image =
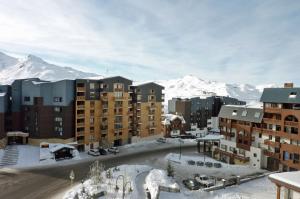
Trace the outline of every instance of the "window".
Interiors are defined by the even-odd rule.
[[[62,97],[54,97],[53,100],[55,102],[62,102]]]
[[[257,157],[257,154],[255,153],[254,152],[253,157]]]
[[[232,116],[236,116],[237,114],[237,110],[233,110],[232,115]]]
[[[57,112],[62,112],[62,108],[60,107],[54,107],[54,111]]]
[[[260,116],[260,112],[255,112],[254,118],[255,116],[255,118],[259,118]]]
[[[141,95],[137,95],[137,100],[140,101],[142,97]]]
[[[123,92],[114,92],[114,96],[117,98],[122,98],[123,96]]]
[[[296,98],[297,94],[296,92],[291,92],[289,96],[289,98]]]
[[[91,90],[95,89],[95,83],[91,83],[89,84],[90,88],[91,89],[93,89]]]
[[[242,116],[245,117],[247,116],[247,111],[245,109],[242,113]]]
[[[114,89],[123,89],[123,84],[121,83],[115,83],[114,85]]]
[[[239,154],[244,155],[245,155],[245,150],[243,149],[239,149]]]
[[[55,119],[55,122],[62,122],[62,118],[60,117],[55,117],[54,121]]]
[[[235,148],[234,147],[230,147],[229,149],[231,152],[235,151]]]
[[[29,102],[30,101],[30,97],[29,96],[25,96],[24,99],[25,102]]]

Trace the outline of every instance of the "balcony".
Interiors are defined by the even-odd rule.
[[[295,127],[298,128],[299,127],[299,123],[298,122],[290,121],[284,121],[284,125],[287,126]]]
[[[78,105],[75,107],[79,110],[83,110],[85,107],[85,105]]]
[[[257,132],[261,132],[263,130],[261,128],[257,127],[252,127],[252,130]]]
[[[84,140],[77,140],[78,145],[83,145],[84,143],[85,145]]]
[[[108,109],[108,104],[103,104],[102,107],[102,109]]]
[[[76,122],[76,127],[84,127],[85,126],[84,122],[78,122],[77,124]]]
[[[265,112],[270,113],[272,113],[281,114],[282,110],[281,108],[275,107],[266,107],[265,110]]]
[[[108,130],[106,129],[102,129],[101,132],[101,134],[107,134]]]
[[[265,141],[264,139],[264,144],[270,146],[274,148],[277,147],[279,148],[281,144],[279,143],[281,142],[274,142],[270,140],[266,139]]]
[[[274,119],[270,118],[263,118],[263,120],[265,123],[272,124],[276,124],[280,125],[281,124],[281,120]]]
[[[85,118],[85,114],[77,114],[77,118]]]
[[[85,96],[77,96],[76,99],[79,100],[85,100]]]
[[[78,136],[84,136],[84,131],[77,131],[76,134],[76,136],[80,137]]]
[[[227,132],[222,130],[221,129],[220,134],[225,136],[228,137],[234,137],[235,135],[235,133],[231,132]]]
[[[276,153],[268,150],[266,148],[263,152],[264,155],[270,157],[277,158],[275,159],[280,159],[280,153]]]
[[[85,92],[85,87],[77,87],[76,90],[78,92]]]
[[[223,149],[216,148],[215,151],[215,153],[219,153],[225,155],[239,160],[245,162],[249,162],[250,158],[248,157],[242,156],[235,153],[228,152],[226,151],[221,150]]]

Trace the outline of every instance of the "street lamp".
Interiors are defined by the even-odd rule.
[[[123,175],[119,175],[116,180],[116,185],[115,190],[118,191],[119,189],[118,185],[117,183],[119,178],[122,178],[122,197],[123,199],[125,198],[125,194],[126,186],[129,184],[130,185],[129,192],[132,192],[133,190],[131,184],[131,182],[129,181],[125,182],[125,177]]]
[[[181,152],[182,154],[181,148],[181,144],[185,142],[180,138],[178,139],[180,140],[178,140],[180,144],[180,153],[179,160],[181,160]]]
[[[72,185],[75,178],[75,174],[73,170],[71,170],[69,177],[71,182],[71,186]]]

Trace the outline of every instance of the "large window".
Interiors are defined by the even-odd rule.
[[[24,99],[25,102],[29,102],[30,101],[30,97],[29,96],[25,96]]]

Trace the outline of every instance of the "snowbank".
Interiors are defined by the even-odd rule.
[[[157,194],[158,194],[159,186],[162,186],[171,188],[175,189],[179,189],[179,185],[177,184],[173,178],[168,177],[166,171],[157,169],[154,169],[153,171],[152,169],[146,178],[145,183],[145,187],[148,188],[151,194],[151,198],[156,198]]]

